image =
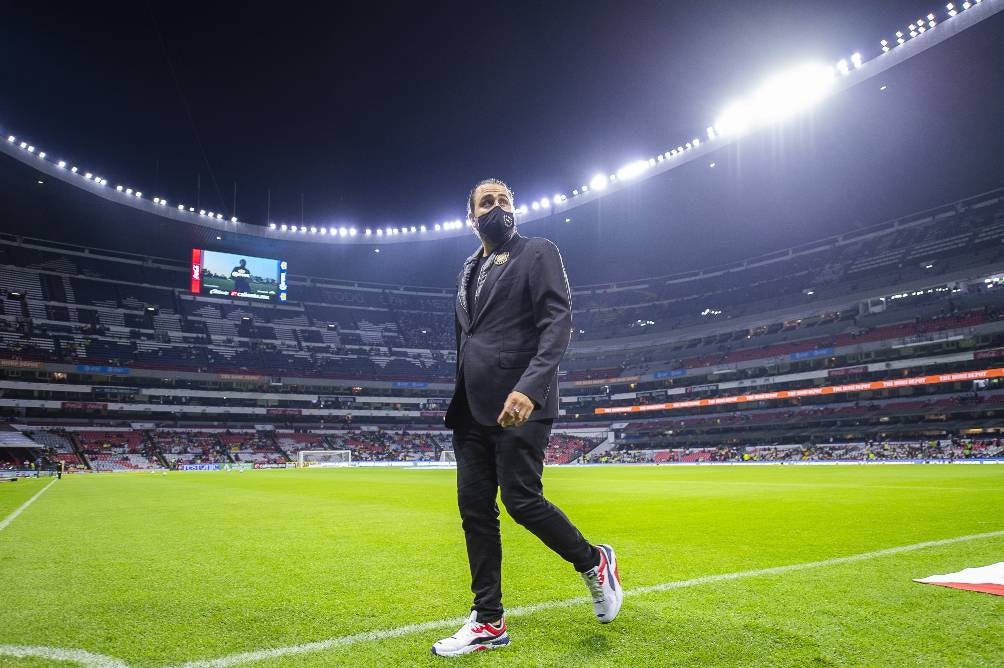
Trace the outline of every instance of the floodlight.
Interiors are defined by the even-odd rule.
[[[621,180],[628,180],[636,177],[646,171],[649,167],[648,162],[643,160],[637,160],[621,167],[617,172],[617,177]]]
[[[835,73],[832,67],[816,64],[808,64],[778,74],[767,80],[756,92],[753,99],[754,117],[761,122],[778,121],[813,105],[831,92],[834,82]]]

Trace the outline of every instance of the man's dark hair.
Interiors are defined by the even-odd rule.
[[[500,179],[496,178],[486,178],[476,183],[470,190],[468,198],[468,217],[472,216],[475,206],[474,198],[476,190],[482,185],[491,184],[501,185],[507,190],[514,205],[514,193],[511,187],[506,183]]]

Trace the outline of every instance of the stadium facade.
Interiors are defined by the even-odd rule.
[[[947,42],[895,67],[884,79],[843,92],[809,116],[748,138],[708,157],[559,215],[539,217],[522,232],[552,238],[562,247],[573,286],[574,338],[561,370],[562,417],[556,425],[549,461],[769,461],[900,459],[975,459],[1001,457],[1004,415],[1004,173],[1000,171],[1001,138],[992,112],[1004,97],[1004,86],[992,68],[966,68],[971,59],[1001,50],[992,25],[970,29],[964,43]],[[351,450],[356,461],[438,460],[452,447],[442,420],[454,377],[453,309],[455,272],[474,245],[473,237],[415,238],[415,243],[318,243],[243,233],[241,226],[189,224],[53,179],[32,163],[0,156],[0,188],[6,200],[0,246],[0,410],[5,420],[0,457],[10,468],[43,455],[84,471],[245,463],[284,467],[303,449]],[[192,248],[288,261],[288,300],[272,302],[203,294],[191,289]]]

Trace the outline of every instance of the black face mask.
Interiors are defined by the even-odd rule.
[[[483,238],[493,245],[498,245],[508,240],[514,231],[515,221],[514,213],[505,210],[497,206],[477,218],[477,230]]]

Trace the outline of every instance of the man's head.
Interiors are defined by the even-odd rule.
[[[239,264],[242,268],[246,267],[246,259],[240,259]]]
[[[477,183],[470,191],[468,203],[468,217],[475,225],[479,216],[489,211],[497,205],[510,212],[514,212],[514,197],[511,188],[502,180],[495,178],[487,178]]]
[[[499,179],[489,178],[478,182],[470,192],[468,202],[468,218],[474,231],[482,239],[486,252],[511,237],[514,231],[515,219],[514,196],[508,185]]]

